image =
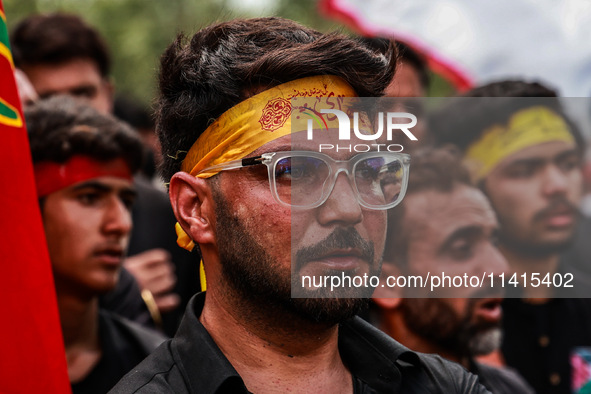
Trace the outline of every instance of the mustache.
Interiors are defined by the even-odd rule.
[[[342,249],[357,249],[360,253],[360,257],[365,260],[372,263],[374,259],[374,247],[373,242],[363,239],[356,229],[351,227],[345,228],[340,227],[336,229],[324,239],[316,244],[302,248],[296,252],[295,259],[297,270],[301,269],[304,264],[309,261],[317,260],[335,250]]]
[[[535,222],[536,221],[543,220],[552,215],[558,210],[562,210],[566,209],[567,214],[575,215],[579,216],[579,207],[571,202],[564,196],[560,196],[552,200],[549,205],[536,213],[533,218]]]

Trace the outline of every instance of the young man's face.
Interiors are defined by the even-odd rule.
[[[573,236],[577,220],[578,207],[582,192],[582,173],[580,159],[574,143],[555,141],[528,147],[508,157],[497,166],[485,180],[485,190],[497,214],[501,227],[501,240],[504,246],[527,252],[546,254],[556,253],[564,248]]]
[[[97,65],[91,59],[76,59],[59,64],[46,64],[28,65],[21,67],[28,77],[40,98],[44,98],[58,94],[65,94],[74,96],[87,101],[87,103],[102,113],[111,113],[112,109],[112,101],[113,89],[111,83],[101,75]]]
[[[78,183],[50,194],[45,197],[42,209],[44,226],[57,292],[73,292],[87,296],[93,296],[104,293],[114,288],[128,243],[130,230],[132,226],[130,208],[135,196],[134,190],[131,182],[121,178],[105,176]]]
[[[266,165],[225,172],[221,175],[219,184],[220,194],[216,201],[218,246],[222,265],[232,265],[231,269],[226,269],[226,276],[232,277],[233,286],[240,288],[245,297],[257,296],[296,310],[301,314],[314,319],[334,322],[356,311],[356,303],[348,299],[339,300],[313,299],[291,299],[291,268],[292,256],[303,250],[308,250],[307,257],[298,262],[295,274],[297,278],[302,271],[314,274],[345,270],[354,271],[356,275],[379,274],[386,228],[386,211],[368,210],[360,206],[348,178],[341,173],[328,200],[318,208],[308,209],[292,209],[277,202],[271,193]],[[253,154],[293,150],[288,136],[267,144]],[[345,160],[354,155],[347,151],[329,155],[337,160]],[[318,150],[317,142],[314,146],[297,146],[297,150]],[[352,240],[352,247],[337,246],[342,239]]]
[[[478,189],[458,184],[449,194],[433,190],[415,193],[405,197],[403,226],[408,242],[406,267],[408,275],[440,275],[445,274],[451,276],[475,275],[481,278],[484,272],[497,276],[508,269],[507,262],[492,243],[498,226],[495,215],[486,198]],[[472,354],[498,346],[498,329],[501,320],[500,293],[492,294],[490,288],[467,288],[455,289],[447,296],[454,298],[403,299],[400,306],[404,319],[410,330],[439,347],[447,348],[451,351]]]

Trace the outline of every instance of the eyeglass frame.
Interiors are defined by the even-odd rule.
[[[205,172],[233,170],[256,165],[266,165],[268,170],[268,177],[271,193],[276,201],[283,206],[299,209],[314,209],[319,207],[327,201],[334,189],[338,175],[342,172],[346,173],[350,183],[353,186],[357,201],[360,205],[367,209],[374,210],[385,210],[390,209],[398,205],[403,199],[407,191],[411,158],[409,154],[397,152],[380,152],[376,151],[360,153],[346,160],[336,160],[329,156],[320,152],[308,151],[280,151],[263,153],[259,156],[221,163],[202,169],[197,175]],[[309,206],[293,205],[285,202],[280,199],[276,184],[275,169],[276,163],[283,158],[294,156],[305,157],[314,157],[323,161],[328,164],[330,172],[326,179],[332,179],[332,185],[326,195],[322,197],[315,203]],[[378,157],[385,155],[398,158],[402,165],[403,171],[402,183],[398,198],[394,201],[382,207],[369,205],[362,200],[355,179],[353,179],[353,169],[358,162],[369,157]],[[335,166],[338,166],[336,171],[333,172]]]

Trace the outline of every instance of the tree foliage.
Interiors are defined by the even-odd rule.
[[[155,95],[155,84],[159,56],[179,32],[191,33],[213,22],[232,19],[238,17],[247,17],[276,15],[290,18],[323,31],[339,28],[336,24],[323,18],[318,14],[316,0],[289,0],[245,1],[251,7],[243,6],[237,7],[240,3],[234,0],[2,0],[6,12],[9,28],[29,14],[61,11],[75,13],[81,16],[102,33],[110,46],[113,58],[113,75],[118,92],[134,97],[148,105]]]

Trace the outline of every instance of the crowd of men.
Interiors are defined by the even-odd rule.
[[[586,297],[591,270],[587,267],[586,220],[578,214],[583,191],[584,138],[553,90],[537,82],[510,80],[479,86],[426,113],[426,101],[396,101],[395,97],[425,97],[430,79],[423,59],[410,48],[387,39],[361,39],[338,34],[324,34],[284,18],[259,18],[211,24],[189,37],[181,35],[162,54],[155,114],[156,141],[150,116],[137,116],[133,105],[120,100],[119,116],[144,131],[138,132],[112,115],[114,99],[108,48],[95,29],[73,14],[34,15],[15,25],[10,37],[31,147],[39,200],[55,284],[70,380],[73,393],[210,393],[219,392],[434,393],[570,393],[591,384],[574,377],[586,367],[574,363],[575,356],[591,344],[591,302]],[[402,142],[404,151],[343,149],[319,153],[319,144],[340,141],[337,119],[322,116],[321,103],[328,102],[347,112],[346,97],[382,97],[400,112],[416,112],[418,141]],[[445,273],[452,276],[490,277],[490,286],[467,286],[434,293],[427,288],[384,285],[390,277],[425,277]],[[333,293],[307,286],[294,298],[292,291],[304,276],[340,275],[381,277],[381,284],[359,291],[341,286]],[[364,142],[376,129],[368,108],[349,142]],[[560,285],[532,286],[533,274],[572,282],[572,288]],[[166,191],[153,181],[154,166],[144,164],[155,152]],[[322,132],[310,137],[314,121],[298,122],[299,117],[313,112]],[[306,106],[291,109],[290,99],[308,99]]]

